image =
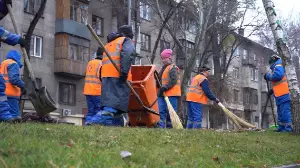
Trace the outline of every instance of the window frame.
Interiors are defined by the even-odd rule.
[[[239,79],[239,68],[235,67],[233,67],[233,78],[235,79]]]
[[[104,37],[104,19],[103,18],[96,15],[92,15],[92,27],[94,22],[94,17],[96,20],[96,24],[98,25],[98,19],[99,19],[101,23],[100,28],[101,26],[100,30],[101,28],[100,33],[100,35],[97,34],[98,30],[97,32],[98,26],[95,26],[97,27],[95,31],[94,26],[93,29],[98,36],[100,37]]]
[[[75,106],[76,104],[76,84],[74,84],[63,82],[59,82],[59,103],[61,104]],[[68,85],[68,87],[71,86],[73,86],[74,92],[73,96],[74,102],[75,103],[70,103],[70,88],[68,88],[68,102],[65,102],[63,101],[64,97],[62,96],[65,96],[62,89],[63,89],[62,86],[64,85]]]
[[[235,102],[239,102],[239,90],[235,89],[233,91],[233,101]]]
[[[244,49],[243,52],[243,59],[247,59],[249,56],[249,51],[246,49]]]
[[[145,33],[140,33],[141,38],[140,36],[141,42],[141,50],[149,52],[151,51],[151,36]],[[142,40],[145,40],[144,37],[148,37],[148,49],[143,47],[144,45],[142,44],[147,42]],[[145,45],[146,47],[146,44]]]
[[[160,52],[162,52],[164,49],[170,49],[171,48],[171,43],[167,41],[162,39],[160,40]],[[162,46],[164,46],[162,47]],[[163,44],[163,45],[162,45]],[[166,45],[167,44],[167,45]]]
[[[42,58],[43,52],[43,38],[42,36],[38,36],[33,34],[31,37],[31,42],[30,47],[30,56],[33,57],[38,58]],[[36,40],[38,37],[40,40],[40,45],[39,49],[40,55],[36,55],[36,51],[37,47],[36,49],[36,43],[37,45]],[[33,45],[33,48],[31,48],[32,47],[31,45]]]
[[[151,7],[144,2],[140,1],[140,5],[139,10],[140,14],[140,18],[144,20],[151,21],[152,17],[152,14]]]

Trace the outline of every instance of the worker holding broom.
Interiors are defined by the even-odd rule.
[[[20,117],[18,113],[13,113],[16,111],[12,110],[11,112],[11,109],[8,103],[7,97],[6,92],[7,94],[7,86],[9,82],[10,81],[6,81],[7,77],[5,73],[0,73],[0,122],[4,121],[5,122],[12,122],[20,120]],[[25,39],[23,38],[19,35],[11,33],[6,30],[1,26],[0,27],[0,41],[10,45],[15,46],[16,44],[20,44],[21,46],[25,46]],[[11,0],[7,0],[3,1],[4,0],[0,1],[0,20],[1,20],[8,14],[8,10],[6,6],[6,4],[8,4],[12,5],[12,1]],[[25,89],[23,89],[23,93],[25,93]],[[3,75],[5,75],[5,80],[3,76]]]
[[[172,128],[172,125],[167,105],[164,98],[164,94],[166,95],[165,96],[169,97],[170,102],[176,112],[177,110],[177,106],[178,100],[181,95],[180,80],[179,68],[174,64],[172,62],[172,50],[170,49],[164,49],[161,54],[161,58],[163,65],[159,73],[159,78],[163,86],[159,89],[158,94],[158,101],[160,117],[159,126],[161,128]]]
[[[209,83],[207,77],[209,76],[210,72],[210,68],[208,68],[204,66],[200,69],[200,73],[194,77],[192,79],[191,84],[188,90],[188,92],[186,96],[187,105],[188,109],[188,114],[187,129],[200,129],[202,126],[202,111],[203,105],[207,104],[209,99],[215,102],[215,103],[219,103],[219,101],[210,90],[209,87]]]
[[[103,48],[99,47],[96,54],[96,58],[88,62],[86,69],[86,73],[84,89],[83,93],[86,97],[87,104],[88,108],[88,111],[86,117],[86,123],[89,123],[92,117],[97,114],[100,110],[101,106],[100,102],[101,98],[101,72],[102,62]]]
[[[132,40],[133,36],[133,32],[131,26],[127,25],[124,25],[119,28],[118,33],[111,33],[108,37],[108,44],[105,45],[105,48],[111,56],[113,60],[117,65],[120,70],[121,74],[118,72],[109,59],[105,52],[103,55],[103,62],[101,75],[102,75],[101,107],[104,110],[96,114],[92,119],[91,124],[98,124],[108,126],[124,126],[125,119],[122,113],[126,113],[128,109],[130,90],[126,83],[128,76],[129,71],[131,67],[132,57],[135,48]]]
[[[272,82],[272,88],[269,92],[268,95],[270,95],[274,94],[276,102],[277,107],[278,121],[278,127],[277,131],[280,132],[291,132],[292,130],[292,125],[291,127],[292,122],[291,113],[290,95],[289,91],[287,78],[285,74],[285,70],[282,64],[282,59],[277,55],[272,55],[269,60],[270,68],[272,72],[270,73],[266,73],[264,77],[264,78],[267,82],[270,81]]]

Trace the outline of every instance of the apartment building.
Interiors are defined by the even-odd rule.
[[[39,85],[45,85],[58,104],[58,110],[50,114],[73,121],[78,125],[82,124],[82,118],[87,108],[85,97],[82,93],[84,84],[85,68],[88,61],[95,57],[98,45],[85,25],[85,23],[89,23],[103,42],[106,43],[106,36],[111,32],[117,30],[117,19],[113,12],[113,7],[111,1],[103,0],[48,0],[46,6],[43,16],[39,21],[36,27],[32,38],[30,60]],[[229,69],[229,77],[233,83],[228,83],[231,87],[232,100],[226,102],[229,108],[240,116],[246,118],[248,121],[259,124],[260,119],[264,117],[260,116],[261,110],[264,105],[263,98],[266,92],[262,77],[263,71],[260,67],[266,65],[266,61],[262,62],[261,59],[265,58],[272,51],[240,35],[234,34],[241,38],[241,44],[236,51],[237,59],[235,59]],[[137,34],[139,33],[136,50],[140,57],[135,58],[135,64],[149,64],[147,57],[151,56],[158,35],[161,22],[158,17],[149,5],[140,0],[137,18],[133,20],[133,26],[137,20]],[[26,33],[31,21],[39,7],[39,0],[17,0],[13,2],[13,11],[17,20],[17,25],[23,33]],[[191,18],[184,26],[186,29],[183,35],[181,32],[176,34],[185,46],[188,54],[194,48],[196,25]],[[160,69],[159,53],[166,48],[172,48],[176,53],[176,49],[173,40],[167,31],[163,30],[161,38],[158,41],[158,46],[155,54],[156,56],[154,63]],[[208,117],[214,113],[204,106],[203,127],[224,128],[230,128],[230,122],[226,118],[219,124],[214,124],[214,117]],[[0,22],[7,29],[12,32],[14,31],[10,18],[8,16]],[[183,67],[185,58],[178,54],[172,60],[181,68]],[[1,58],[4,59],[5,55],[10,48],[18,49],[18,47],[13,47],[3,44],[1,50]],[[34,109],[28,100],[25,105],[26,112]],[[168,8],[168,5],[161,0],[160,5],[164,8]],[[188,11],[181,11],[185,13]]]

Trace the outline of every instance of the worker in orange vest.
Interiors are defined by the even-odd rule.
[[[19,116],[18,118],[17,116],[19,115],[13,115],[10,113],[10,109],[7,98],[6,93],[5,95],[6,90],[6,86],[7,84],[2,74],[0,76],[0,122],[16,122],[20,120]],[[25,39],[23,38],[19,35],[11,33],[3,28],[4,27],[0,26],[0,43],[6,43],[6,44],[14,46],[17,44],[19,44],[23,47],[25,47],[26,43]],[[0,20],[2,20],[8,13],[7,4],[12,5],[12,0],[4,0],[0,1]]]
[[[23,96],[27,92],[25,88],[24,87],[24,82],[21,80],[20,75],[20,69],[23,66],[21,62],[21,56],[19,52],[15,50],[12,50],[7,53],[6,59],[1,63],[0,72],[3,76],[5,81],[6,86],[5,93],[7,95],[8,103],[10,107],[10,111],[11,115],[15,118],[20,118],[19,105],[19,100],[22,93]]]
[[[118,72],[109,59],[105,52],[103,55],[103,63],[101,75],[102,75],[102,82],[101,105],[103,110],[94,117],[93,118],[91,124],[98,124],[108,126],[124,126],[125,118],[124,113],[126,113],[128,109],[130,90],[126,84],[127,78],[129,81],[128,74],[131,67],[132,57],[134,50],[134,44],[132,40],[133,36],[133,32],[131,26],[127,25],[124,25],[119,28],[117,33],[113,32],[107,38],[108,42],[105,46],[105,48],[119,68],[121,73]]]
[[[287,78],[285,72],[285,70],[282,64],[282,59],[277,55],[272,55],[269,60],[270,68],[272,72],[273,73],[266,73],[264,77],[266,81],[271,81],[272,83],[272,88],[268,94],[269,95],[270,95],[274,94],[276,102],[277,107],[278,121],[278,127],[277,131],[280,132],[291,132],[292,130],[291,104]]]
[[[202,126],[202,113],[203,105],[206,105],[208,102],[208,98],[216,103],[219,103],[219,101],[210,90],[209,87],[209,83],[207,77],[209,76],[210,72],[210,68],[208,68],[204,66],[200,70],[200,74],[199,74],[192,78],[190,87],[189,88],[186,97],[187,104],[188,110],[188,114],[187,129],[200,129]]]
[[[165,102],[163,93],[165,93],[165,96],[169,97],[170,102],[176,112],[177,110],[177,106],[178,100],[181,95],[180,80],[179,68],[176,65],[172,63],[172,50],[170,49],[166,49],[162,51],[161,55],[161,59],[163,63],[163,65],[159,73],[159,78],[163,86],[159,89],[158,94],[158,101],[160,117],[159,126],[161,128],[172,128],[172,126],[169,113],[166,102]]]
[[[86,97],[87,104],[88,108],[88,111],[86,117],[86,124],[88,124],[93,116],[97,114],[97,113],[101,111],[101,106],[100,102],[101,98],[101,74],[102,62],[103,48],[99,47],[96,54],[96,58],[88,62],[86,69],[86,72],[84,89],[83,93]]]

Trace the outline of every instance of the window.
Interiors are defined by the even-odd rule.
[[[70,11],[70,19],[80,23],[86,24],[88,19],[88,6],[83,4],[81,4],[78,2],[74,0],[73,1],[71,0]]]
[[[189,41],[184,40],[180,40],[182,44],[186,49],[186,53],[188,54],[192,54],[194,47],[194,43]]]
[[[33,35],[31,39],[30,50],[30,52],[31,56],[36,57],[42,58],[40,57],[42,57],[43,39],[42,37],[37,36]]]
[[[93,50],[91,53],[90,60],[92,60],[96,58],[97,54],[97,50]]]
[[[191,33],[196,34],[197,27],[196,22],[197,21],[191,19],[187,21],[187,30]],[[220,40],[220,36],[218,36],[218,42]]]
[[[103,34],[103,18],[98,17],[94,15],[92,15],[92,25],[93,29],[96,33],[98,36],[103,36],[104,32]]]
[[[253,102],[256,106],[258,103],[258,97],[257,93],[254,93],[253,98]]]
[[[31,14],[36,14],[38,10],[39,9],[41,4],[43,0],[24,0],[24,11]]]
[[[257,57],[256,58],[256,54],[253,54],[253,60],[256,61]]]
[[[251,68],[251,80],[254,81],[258,81],[258,70],[254,68]]]
[[[140,16],[142,19],[149,20],[150,22],[151,18],[151,10],[150,6],[142,2],[140,2]]]
[[[170,43],[164,40],[160,40],[160,52],[161,52],[165,49],[170,49]]]
[[[75,104],[76,95],[75,97],[76,93],[76,86],[74,84],[62,83],[60,81],[59,86],[59,99],[60,103],[71,105],[75,105],[76,103]]]
[[[234,52],[233,56],[238,57],[239,57],[239,48],[237,47],[234,51]]]
[[[234,102],[238,102],[239,100],[239,90],[235,90],[234,88],[234,100],[233,98]]]
[[[248,54],[249,54],[248,50],[244,49],[243,52],[243,59],[248,59]]]
[[[255,122],[259,122],[259,116],[255,116]]]
[[[80,61],[84,61],[84,58],[88,58],[89,57],[88,54],[88,49],[87,47],[79,46],[80,45],[70,43],[69,46],[69,53],[68,58],[73,60]]]
[[[238,79],[239,77],[239,68],[235,68],[234,66],[233,71],[233,78]]]
[[[140,36],[141,34],[141,49],[146,51],[150,51],[150,47],[151,49],[150,44],[150,35],[145,34],[141,33]]]

